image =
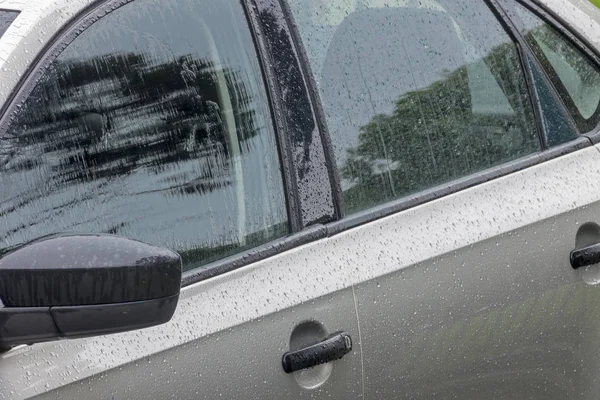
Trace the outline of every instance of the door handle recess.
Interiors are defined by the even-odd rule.
[[[344,332],[338,332],[320,342],[298,350],[287,352],[283,355],[282,362],[283,368],[286,373],[291,373],[295,371],[312,367],[333,361],[341,358],[352,350],[352,340],[349,334]]]
[[[574,269],[595,264],[600,263],[600,243],[571,251],[570,256],[570,260],[571,264]]]

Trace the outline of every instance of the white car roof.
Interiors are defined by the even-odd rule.
[[[13,90],[36,56],[60,30],[71,19],[88,6],[101,0],[0,0],[0,9],[17,10],[21,13],[0,39],[0,72],[3,76],[0,80],[0,105],[4,104]],[[551,10],[565,22],[571,26],[591,44],[600,50],[600,10],[586,0],[535,0]]]

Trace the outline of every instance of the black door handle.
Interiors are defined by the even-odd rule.
[[[329,362],[334,361],[341,358],[352,350],[352,341],[350,335],[344,332],[337,332],[326,339],[320,342],[296,351],[287,352],[283,355],[282,362],[283,368],[286,373],[291,373],[295,371],[312,367]]]
[[[600,263],[600,243],[579,249],[573,250],[570,254],[570,260],[571,264],[574,269],[595,264]]]

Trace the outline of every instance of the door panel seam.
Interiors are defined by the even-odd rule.
[[[360,348],[361,375],[362,397],[363,400],[366,399],[365,394],[365,384],[364,365],[363,348],[363,344],[358,309],[357,299],[355,291],[355,286],[356,285],[352,284],[352,291],[357,323]]]

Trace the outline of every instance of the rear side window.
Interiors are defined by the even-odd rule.
[[[0,245],[5,248],[51,233],[69,232],[112,233],[170,248],[182,254],[186,270],[288,234],[285,197],[270,110],[251,36],[241,4],[236,0],[164,0],[159,1],[134,1],[106,15],[77,37],[49,67],[0,137]]]
[[[516,2],[510,2],[522,23],[525,38],[533,49],[536,56],[540,61],[545,71],[551,79],[574,118],[581,132],[587,132],[593,130],[600,121],[600,69],[593,61],[553,27],[545,22],[525,7]]]
[[[3,10],[0,9],[0,39],[2,36],[10,26],[19,14],[17,11]]]
[[[516,47],[485,3],[471,0],[386,1],[368,0],[359,2],[340,0],[317,1],[290,0],[318,87],[341,176],[347,212],[352,213],[392,200],[537,152],[540,146],[532,105]]]

